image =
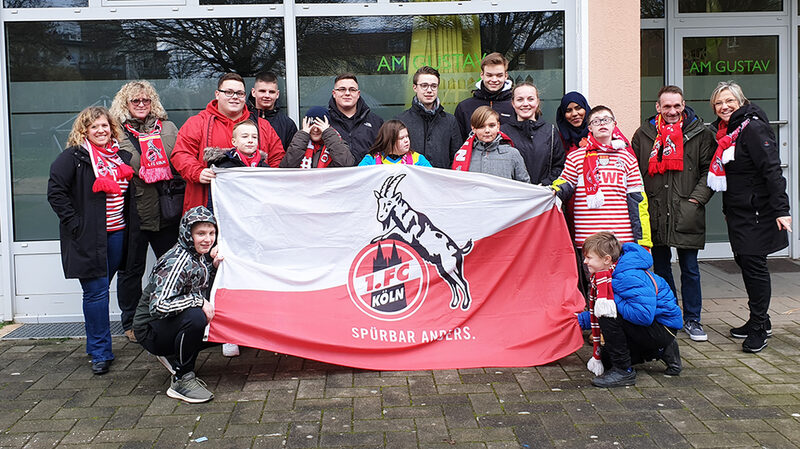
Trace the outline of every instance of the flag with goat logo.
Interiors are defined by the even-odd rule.
[[[217,311],[208,331],[209,341],[234,343],[339,365],[381,370],[438,369],[542,365],[573,353],[584,343],[575,314],[584,309],[584,300],[577,288],[577,266],[567,226],[550,189],[484,174],[402,165],[310,170],[241,168],[220,170],[212,184],[213,207],[219,225],[218,246],[223,257],[211,293]]]

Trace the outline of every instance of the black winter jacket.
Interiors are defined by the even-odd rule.
[[[729,133],[738,127],[748,117],[751,122],[740,132],[735,146],[734,159],[725,165],[727,184],[727,190],[723,192],[723,211],[728,229],[730,243],[734,254],[749,255],[766,255],[789,246],[787,230],[778,230],[775,218],[789,215],[790,208],[786,190],[787,183],[781,172],[779,151],[773,130],[764,111],[754,104],[750,103],[742,106],[732,114],[727,128]],[[719,119],[712,124],[715,134],[720,121]]]
[[[433,167],[449,169],[456,151],[460,148],[464,141],[461,137],[460,129],[454,115],[445,112],[440,104],[433,114],[427,113],[420,104],[413,104],[410,108],[400,114],[396,118],[404,123],[408,130],[411,148],[426,157]]]
[[[518,121],[514,113],[509,121],[501,126],[501,130],[509,136],[513,142],[513,146],[519,151],[525,162],[526,167],[531,179],[530,183],[548,186],[563,172],[566,155],[558,130],[554,125],[542,120],[528,120]]]
[[[69,147],[60,154],[51,165],[47,193],[48,201],[59,219],[60,245],[63,271],[66,278],[95,278],[106,276],[108,268],[107,253],[106,208],[106,192],[94,193],[92,187],[96,179],[88,152],[80,145]],[[136,187],[130,182],[124,197],[124,216],[127,224],[130,220],[130,200]],[[117,152],[124,162],[130,164],[130,154],[125,152]],[[127,239],[128,229],[126,225],[123,248],[127,248]],[[122,265],[119,269],[124,269],[126,257],[123,250]]]
[[[356,112],[352,117],[348,117],[341,113],[336,105],[334,98],[332,96],[329,102],[328,109],[330,117],[330,125],[339,132],[340,135],[349,146],[355,161],[360,161],[368,153],[369,149],[376,139],[379,128],[383,125],[384,120],[376,114],[372,113],[362,98],[357,101]]]
[[[255,98],[249,93],[247,100],[248,109],[251,111],[250,118],[254,123],[258,123],[257,118],[259,117],[267,120],[276,132],[279,137],[285,151],[298,129],[294,121],[284,113],[280,112],[280,108],[276,104],[272,110],[260,110],[255,108]]]
[[[512,91],[511,87],[512,85],[511,81],[507,80],[505,86],[496,92],[491,92],[486,89],[480,80],[476,85],[477,90],[473,90],[473,96],[462,101],[458,104],[455,110],[454,115],[460,127],[461,131],[462,143],[467,139],[471,130],[471,116],[478,107],[483,106],[488,106],[492,108],[500,114],[500,120],[501,124],[509,121],[514,112],[511,103]]]

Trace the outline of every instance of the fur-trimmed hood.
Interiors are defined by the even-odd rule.
[[[224,161],[241,161],[235,149],[236,148],[205,147],[203,160],[210,166],[211,164],[218,165]],[[261,156],[261,160],[263,161],[267,160],[267,154],[259,150]]]

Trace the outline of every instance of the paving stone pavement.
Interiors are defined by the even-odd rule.
[[[591,352],[588,343],[577,353],[546,366],[536,367],[394,372],[380,372],[351,369],[243,347],[241,357],[225,359],[217,347],[202,352],[198,362],[198,374],[217,396],[209,404],[189,405],[166,397],[168,373],[154,358],[123,338],[114,338],[116,360],[107,376],[92,376],[82,340],[44,340],[0,341],[0,448],[280,448],[493,449],[518,448],[800,448],[800,274],[774,272],[771,314],[774,334],[764,352],[754,355],[741,353],[741,341],[727,337],[728,327],[740,324],[747,316],[746,300],[740,277],[701,263],[704,290],[703,319],[710,341],[696,344],[680,334],[684,371],[679,377],[665,377],[660,361],[638,366],[637,386],[618,389],[592,388],[585,363]]]

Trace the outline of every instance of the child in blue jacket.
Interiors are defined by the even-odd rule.
[[[666,375],[678,375],[682,369],[676,334],[683,325],[682,314],[674,294],[664,279],[647,271],[653,264],[652,256],[646,249],[635,243],[621,244],[611,232],[599,232],[588,237],[584,244],[584,262],[592,275],[592,290],[600,293],[594,307],[594,312],[605,342],[600,355],[605,371],[592,380],[592,384],[599,387],[611,387],[635,385],[636,373],[631,365],[658,358],[667,364]],[[612,291],[606,291],[613,301],[602,299],[604,288],[603,273],[610,273]]]

